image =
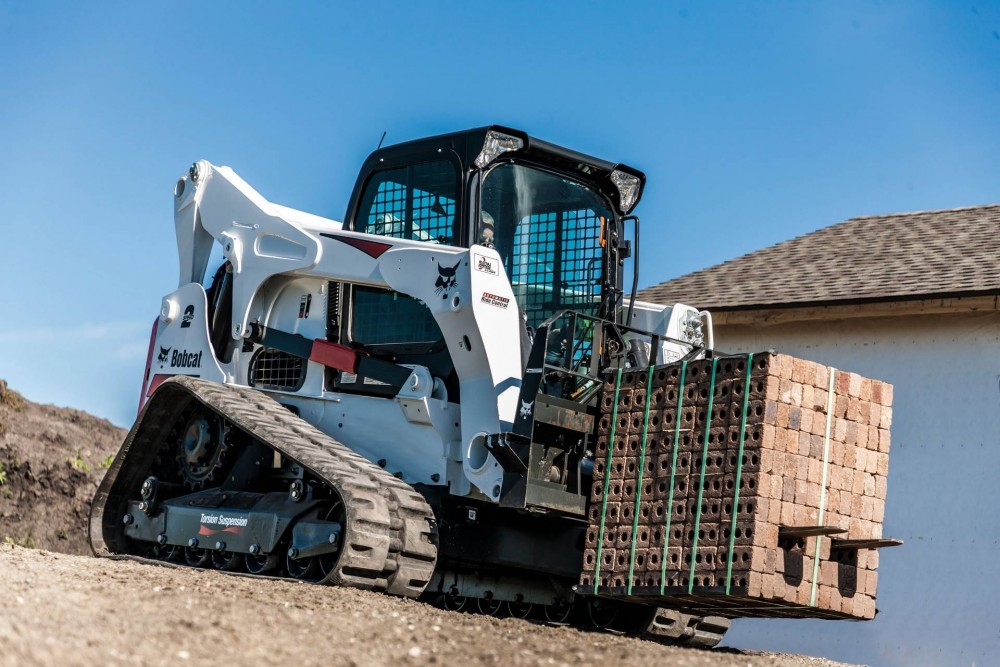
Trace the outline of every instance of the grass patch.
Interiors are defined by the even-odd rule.
[[[4,538],[4,542],[9,545],[14,545],[26,548],[36,549],[38,546],[30,532],[27,536],[16,538],[6,535]]]
[[[67,459],[67,462],[74,468],[88,473],[92,471],[92,467],[84,458],[85,453],[80,450],[77,450],[75,457]],[[89,455],[89,451],[85,454]]]
[[[0,405],[4,405],[16,412],[20,412],[24,409],[25,403],[23,397],[17,392],[9,388],[5,380],[0,380]]]

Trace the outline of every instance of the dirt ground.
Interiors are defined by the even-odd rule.
[[[838,664],[810,657],[676,648],[632,638],[440,610],[423,603],[362,591],[229,575],[213,571],[175,568],[54,553],[0,544],[0,665],[243,665],[522,665],[659,665],[729,667],[828,667]]]
[[[114,454],[118,451],[126,432],[107,421],[78,410],[34,403],[26,400],[0,380],[0,541],[74,554],[90,554],[87,530],[90,502]]]
[[[825,660],[800,656],[743,653],[729,650],[702,651],[663,646],[650,641],[515,620],[449,612],[422,603],[360,591],[91,557],[86,531],[90,501],[126,431],[81,411],[28,402],[0,380],[0,667],[8,665],[295,665],[406,665],[410,664],[513,665],[659,665],[731,667],[835,665]]]

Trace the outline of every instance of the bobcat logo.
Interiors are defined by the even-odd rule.
[[[160,347],[160,352],[158,356],[158,359],[161,369],[168,359],[171,349],[170,347]]]
[[[458,269],[461,264],[461,260],[452,267],[448,268],[438,265],[438,271],[439,275],[435,283],[436,288],[435,293],[442,294],[442,298],[447,298],[450,289],[457,287],[457,279],[456,274]]]
[[[520,417],[524,419],[529,419],[533,410],[533,405],[534,401],[530,402],[524,402],[522,399],[521,406],[519,412]]]

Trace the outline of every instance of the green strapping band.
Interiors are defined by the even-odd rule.
[[[629,575],[627,590],[627,594],[631,595],[633,586],[633,579],[635,562],[636,540],[638,528],[641,494],[643,482],[648,430],[650,404],[651,400],[654,366],[650,366],[647,380],[643,427],[641,443],[640,456],[636,494],[633,516],[633,525],[631,539]]]
[[[611,465],[615,441],[619,395],[623,370],[619,367],[616,377],[612,418],[608,444],[607,458],[606,462],[601,517],[596,558],[594,584],[594,595],[598,592],[603,542],[605,532],[606,512],[608,497],[608,488],[610,483]]]
[[[739,500],[747,417],[753,359],[753,353],[749,353],[747,360],[747,366],[742,411],[735,483],[735,491],[732,508],[732,515],[730,529],[730,537],[727,563],[726,586],[726,595],[730,594],[737,519],[737,511]]]
[[[697,499],[696,520],[695,521],[688,589],[689,595],[693,592],[698,540],[702,507],[706,465],[714,400],[714,391],[718,358],[713,358],[711,378],[706,416],[705,436],[704,437],[701,468],[699,487]]]
[[[827,368],[829,372],[827,406],[827,416],[824,439],[824,448],[821,487],[821,495],[817,526],[822,526],[825,512],[827,478],[828,472],[829,450],[834,398],[834,380],[837,370],[831,366]],[[819,567],[820,543],[822,536],[817,536],[815,540],[814,563],[810,599],[810,606],[815,607],[816,601]]]
[[[663,553],[661,563],[660,595],[665,594],[666,571],[668,559],[668,551],[673,504],[676,466],[678,451],[679,438],[687,362],[683,361],[681,367],[674,435],[668,502],[666,510],[666,518]]]

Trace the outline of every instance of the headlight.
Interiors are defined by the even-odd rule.
[[[491,130],[487,132],[482,150],[475,160],[475,165],[480,168],[484,167],[502,153],[519,150],[524,147],[524,141],[520,138],[497,131]]]
[[[632,208],[636,201],[638,196],[640,184],[640,179],[636,176],[615,169],[609,176],[619,192],[620,200],[620,208],[623,213],[627,213]]]
[[[682,334],[685,340],[693,345],[700,347],[704,345],[704,327],[700,315],[695,311],[689,311],[683,323],[683,329]]]

